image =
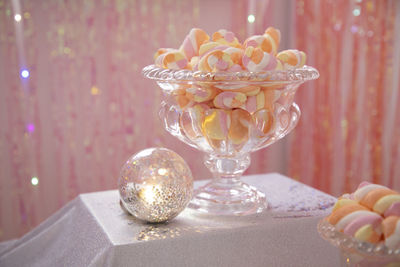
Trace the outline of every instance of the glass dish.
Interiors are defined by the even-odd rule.
[[[322,219],[318,224],[317,228],[319,233],[322,238],[328,241],[333,245],[341,250],[342,262],[342,266],[385,266],[389,267],[400,266],[400,248],[395,249],[391,249],[385,246],[383,243],[375,244],[360,241],[354,238],[336,230],[334,226],[329,223],[326,219]]]
[[[314,68],[307,66],[298,69],[282,71],[248,72],[223,72],[207,73],[198,71],[163,69],[151,64],[143,69],[143,76],[156,81],[164,95],[160,110],[160,117],[166,130],[183,142],[205,153],[204,162],[213,175],[212,181],[196,191],[189,207],[198,211],[216,215],[247,215],[261,212],[267,208],[267,200],[262,192],[240,180],[243,173],[250,165],[250,153],[266,147],[287,135],[296,125],[300,117],[300,108],[292,101],[299,86],[306,81],[317,79],[319,75],[318,71]],[[246,105],[238,106],[235,100],[228,100],[223,105],[234,105],[230,107],[217,108],[212,100],[215,96],[225,92],[242,93],[247,97]],[[252,100],[257,105],[249,105]],[[257,103],[263,103],[260,109]]]

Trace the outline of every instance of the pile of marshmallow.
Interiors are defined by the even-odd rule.
[[[154,54],[155,64],[159,67],[169,69],[181,69],[198,70],[204,72],[218,72],[222,71],[233,72],[245,71],[256,72],[272,70],[280,70],[301,68],[305,64],[306,56],[304,52],[292,49],[282,51],[278,53],[278,49],[280,41],[280,31],[270,26],[263,35],[255,35],[248,38],[241,44],[232,32],[222,29],[214,33],[211,38],[203,29],[193,28],[185,38],[179,49],[165,48],[161,48]]]
[[[277,54],[280,38],[280,31],[270,26],[263,35],[257,35],[247,38],[242,45],[231,31],[220,30],[212,35],[212,40],[202,29],[193,28],[179,49],[160,48],[154,56],[156,65],[163,68],[172,69],[182,69],[197,70],[207,72],[214,72],[225,71],[230,72],[249,71],[253,72],[280,69],[292,69],[304,67],[306,57],[305,53],[294,49],[283,51]],[[179,89],[173,92],[179,105],[183,109],[199,103],[206,103],[210,108],[225,109],[231,109],[240,108],[252,114],[257,111],[266,108],[272,109],[273,104],[281,94],[273,90],[283,86],[278,83],[272,83],[261,86],[244,85],[205,84],[198,83],[188,86],[181,85]],[[293,97],[285,93],[283,102],[290,102]]]
[[[394,249],[400,248],[400,194],[384,186],[380,185],[363,182],[354,193],[343,195],[337,202],[333,208],[332,213],[327,218],[328,222],[336,227],[336,229],[361,241],[373,243],[383,242],[388,247]]]
[[[214,83],[182,83],[176,84],[171,94],[176,104],[184,111],[188,111],[182,115],[180,124],[186,134],[190,139],[194,140],[203,136],[214,149],[224,147],[220,141],[228,141],[233,144],[243,146],[250,138],[250,133],[254,128],[257,137],[263,138],[273,131],[276,124],[274,108],[280,105],[287,109],[293,101],[295,90],[279,90],[285,87],[285,83],[273,82],[267,82],[263,84],[253,84],[247,83],[229,84],[217,79]],[[270,26],[263,35],[250,36],[242,45],[231,31],[221,30],[214,33],[211,38],[201,29],[195,28],[187,35],[179,49],[161,48],[154,55],[155,65],[161,68],[179,70],[183,69],[204,72],[256,72],[276,70],[290,70],[303,67],[306,60],[305,53],[294,49],[278,52],[280,40],[280,31]],[[191,116],[186,116],[190,111]]]

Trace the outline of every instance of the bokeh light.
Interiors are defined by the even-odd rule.
[[[26,78],[25,79],[29,77],[30,75],[29,71],[26,69],[22,69],[20,74],[22,78]]]
[[[91,94],[94,95],[98,95],[99,94],[99,90],[98,87],[94,86],[92,86],[91,89]]]
[[[22,17],[20,14],[15,14],[14,18],[16,22],[17,20],[17,22],[21,21]]]
[[[34,176],[36,177],[32,177],[31,180],[31,184],[35,186],[38,185],[39,181],[38,177]]]
[[[248,19],[247,17],[249,23],[254,23],[255,21],[255,16],[252,14],[248,15]]]
[[[353,15],[355,16],[359,16],[361,14],[361,10],[358,8],[357,8],[353,10]]]
[[[28,123],[26,126],[27,131],[30,133],[34,132],[35,128],[35,125],[32,123]]]

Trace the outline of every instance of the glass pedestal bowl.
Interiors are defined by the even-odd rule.
[[[266,147],[282,138],[295,127],[300,117],[300,109],[293,101],[294,96],[300,84],[318,78],[319,74],[317,70],[308,66],[293,70],[283,71],[249,72],[226,72],[206,73],[197,71],[164,69],[151,65],[142,69],[145,77],[155,80],[163,92],[164,97],[160,110],[160,117],[167,131],[185,143],[205,153],[204,162],[213,175],[213,180],[196,191],[194,197],[188,207],[201,212],[216,215],[247,215],[261,212],[267,208],[267,201],[265,196],[262,192],[240,180],[243,173],[250,165],[250,153]],[[214,103],[214,98],[218,100],[218,109]]]
[[[322,238],[328,241],[333,245],[337,247],[341,250],[341,266],[349,266],[370,267],[385,266],[389,267],[400,266],[400,248],[395,249],[387,248],[383,243],[375,244],[360,241],[354,238],[336,230],[334,226],[329,223],[326,219],[322,219],[318,224],[317,230]]]

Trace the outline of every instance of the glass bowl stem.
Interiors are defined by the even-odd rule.
[[[244,172],[250,165],[250,158],[249,154],[239,155],[232,157],[227,157],[210,154],[207,154],[204,159],[205,166],[210,170],[213,175],[213,179],[209,183],[195,191],[195,195],[188,207],[201,212],[206,212],[213,215],[244,215],[262,212],[267,206],[265,195],[253,187],[241,181],[241,177]]]

